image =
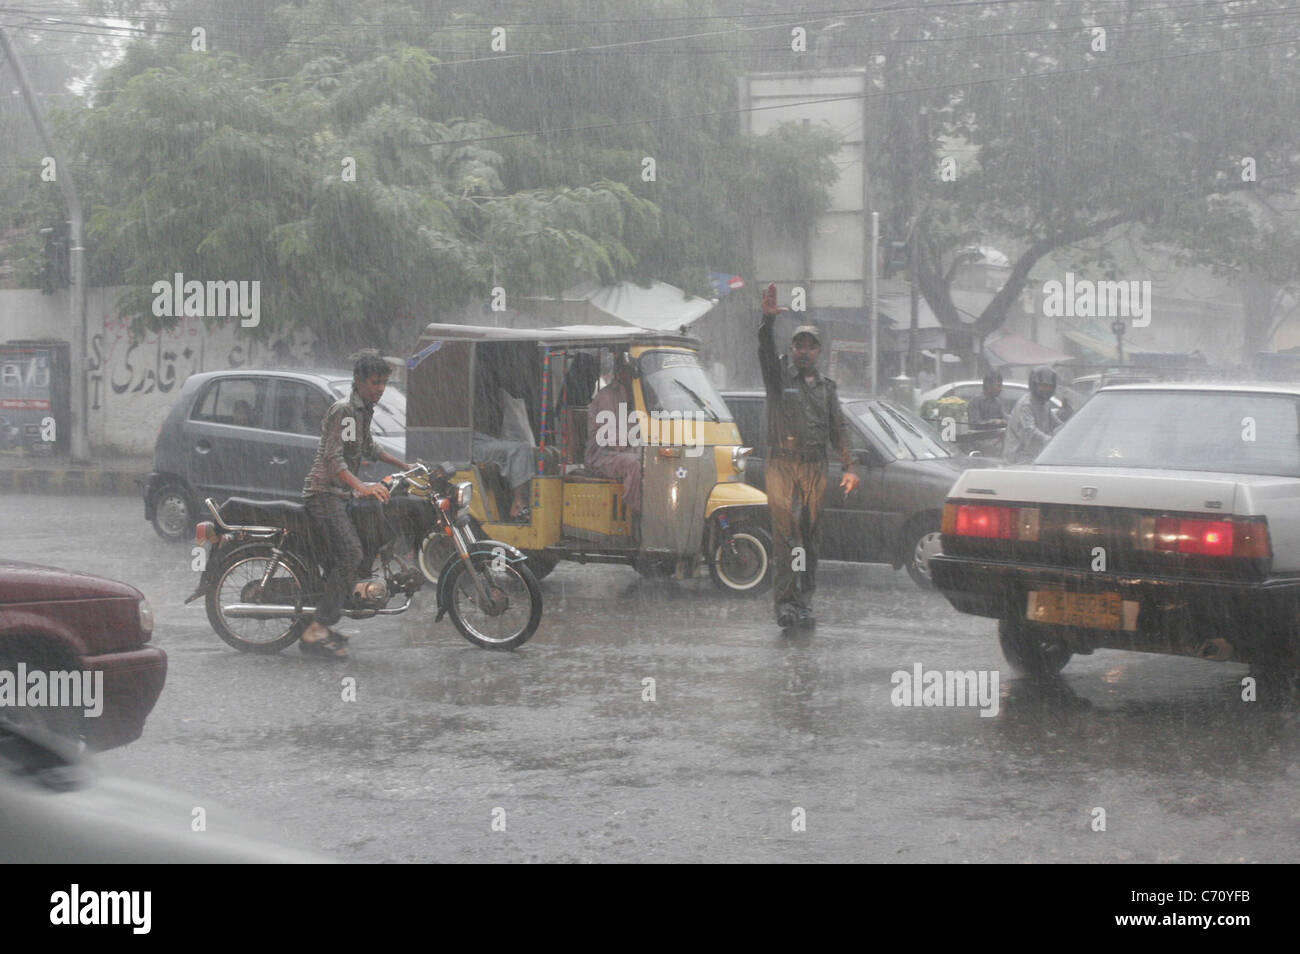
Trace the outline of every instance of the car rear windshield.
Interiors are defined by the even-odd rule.
[[[1134,391],[1098,392],[1052,439],[1035,463],[1056,465],[1130,467],[1300,477],[1300,399],[1293,395],[1220,391]]]

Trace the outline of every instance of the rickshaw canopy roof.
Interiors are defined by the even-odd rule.
[[[437,341],[502,342],[533,342],[539,346],[601,347],[623,341],[633,344],[685,346],[698,349],[700,342],[698,338],[680,333],[631,329],[626,326],[602,326],[580,325],[528,329],[431,323],[425,329],[416,348],[417,352],[430,343]]]

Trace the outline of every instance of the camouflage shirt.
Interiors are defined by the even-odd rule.
[[[337,475],[345,469],[358,476],[363,460],[380,460],[370,430],[375,405],[364,402],[354,389],[349,397],[338,400],[329,408],[322,421],[322,434],[313,465],[304,483],[303,496],[322,493],[352,496],[354,490]]]

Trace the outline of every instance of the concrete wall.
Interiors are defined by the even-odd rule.
[[[116,318],[118,288],[91,288],[87,311],[88,333],[87,378],[89,410],[88,427],[92,449],[102,453],[151,455],[159,426],[187,378],[193,373],[239,367],[311,367],[312,341],[310,333],[297,333],[264,345],[241,334],[237,320],[209,329],[200,317],[184,318],[172,329],[138,338],[130,333],[127,320]],[[52,295],[25,289],[0,291],[0,342],[16,340],[70,341],[69,291],[64,289]]]

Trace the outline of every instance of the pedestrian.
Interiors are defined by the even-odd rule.
[[[1061,417],[1052,406],[1051,401],[1057,386],[1056,374],[1050,367],[1040,366],[1033,369],[1029,378],[1029,392],[1019,400],[1009,416],[1002,456],[1007,463],[1029,463],[1036,458],[1061,423]]]
[[[348,659],[347,637],[331,628],[339,619],[359,573],[363,549],[347,507],[353,496],[373,497],[385,503],[390,495],[382,483],[364,483],[358,476],[363,460],[382,461],[405,471],[410,466],[373,443],[370,427],[375,405],[384,393],[391,370],[387,362],[375,352],[360,354],[354,365],[353,386],[349,396],[334,403],[323,416],[321,436],[315,459],[304,485],[304,504],[327,546],[329,556],[325,589],[301,638],[300,649],[306,654],[339,660]]]
[[[776,302],[777,291],[774,282],[763,293],[759,334],[759,360],[767,395],[769,453],[765,475],[773,535],[774,606],[779,627],[813,626],[812,598],[815,588],[819,520],[824,504],[828,479],[827,444],[834,446],[842,460],[843,476],[839,485],[847,498],[860,483],[854,467],[849,427],[841,408],[835,383],[820,374],[816,366],[822,350],[820,331],[810,323],[795,328],[790,354],[777,357],[774,341],[774,322],[781,309]]]
[[[701,364],[705,367],[710,381],[717,390],[726,389],[728,382],[728,375],[725,363],[708,348],[703,348],[700,354]]]

